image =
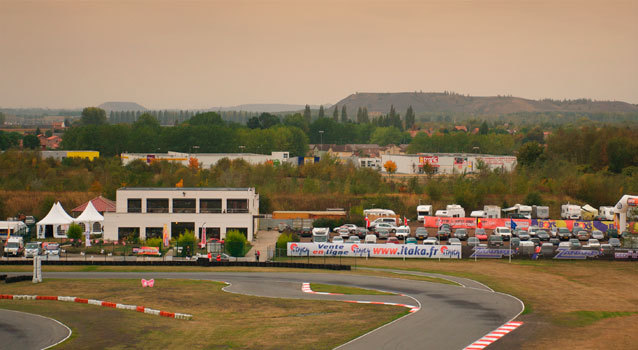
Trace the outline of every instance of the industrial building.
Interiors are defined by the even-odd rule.
[[[104,219],[104,238],[109,241],[124,240],[133,235],[138,237],[142,240],[150,238],[162,238],[165,228],[169,237],[177,237],[186,230],[194,232],[200,238],[203,227],[207,238],[213,238],[224,239],[228,231],[236,230],[244,234],[251,242],[257,225],[256,221],[259,214],[259,197],[254,188],[119,188],[116,193],[116,212],[105,212]]]
[[[476,172],[480,162],[484,163],[492,170],[501,169],[507,172],[514,170],[518,159],[514,156],[505,156],[478,154],[444,153],[422,153],[418,154],[403,155],[395,154],[381,154],[381,164],[385,165],[389,161],[393,161],[397,167],[396,174],[418,174],[427,173],[424,169],[431,168],[433,174],[459,174]],[[384,167],[381,171],[386,172]]]
[[[91,161],[100,156],[99,151],[85,150],[65,150],[61,151],[55,150],[44,150],[40,152],[42,158],[52,158],[58,160],[62,160],[65,158],[85,158],[91,160]]]
[[[230,160],[243,159],[248,163],[253,165],[271,162],[275,165],[290,161],[289,152],[273,152],[269,155],[264,154],[244,153],[185,153],[169,151],[168,153],[122,153],[121,158],[124,166],[135,160],[141,160],[149,164],[155,161],[160,161],[164,160],[174,162],[178,162],[183,165],[188,166],[192,159],[196,160],[198,165],[206,168],[217,163],[220,159],[227,158]]]

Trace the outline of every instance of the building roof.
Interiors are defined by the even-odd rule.
[[[72,212],[84,212],[89,202],[93,204],[91,205],[99,212],[116,212],[116,203],[113,201],[108,199],[101,196],[97,196],[99,197],[94,198],[87,202],[73,209]]]
[[[104,221],[104,217],[99,213],[93,205],[91,201],[90,201],[85,204],[86,208],[79,217],[74,220],[77,222],[86,222],[90,223],[95,222],[100,222]]]
[[[73,218],[66,213],[60,203],[61,202],[56,202],[52,207],[48,214],[40,221],[36,224],[39,226],[44,225],[64,225],[73,223]]]
[[[221,188],[199,187],[124,187],[117,190],[120,191],[124,190],[145,191],[249,191],[254,189],[252,188]]]

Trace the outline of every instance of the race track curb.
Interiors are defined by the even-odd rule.
[[[147,314],[171,318],[187,320],[191,320],[193,316],[189,314],[180,313],[176,313],[153,309],[142,306],[130,305],[105,301],[67,296],[50,296],[28,295],[16,295],[0,294],[0,299],[11,300],[38,300],[61,301],[72,302],[84,304],[88,304],[119,309],[135,311]]]
[[[523,322],[509,322],[507,323],[466,347],[464,350],[478,350],[483,349],[494,342],[498,340],[505,335],[513,331],[517,328],[523,324]]]

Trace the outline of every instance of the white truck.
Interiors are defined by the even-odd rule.
[[[465,212],[464,208],[457,204],[446,205],[446,210],[440,210],[436,211],[435,216],[440,217],[465,217]]]
[[[531,219],[532,209],[532,207],[528,205],[517,204],[512,207],[503,209],[503,212],[509,216],[507,217],[512,217],[512,214],[529,219]]]
[[[23,254],[24,244],[23,238],[20,236],[13,236],[8,238],[8,240],[5,245],[3,253],[4,256],[19,256]]]
[[[571,204],[567,204],[561,205],[561,219],[572,220],[580,220],[581,218],[581,208],[579,205],[575,205]]]
[[[417,213],[417,221],[422,222],[424,221],[424,217],[427,216],[432,216],[433,214],[433,209],[432,205],[418,205],[416,209]]]
[[[328,242],[329,236],[329,228],[313,228],[312,231],[312,241],[315,243],[324,243]]]

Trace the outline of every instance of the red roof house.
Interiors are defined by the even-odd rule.
[[[116,205],[115,201],[110,200],[101,196],[98,196],[90,201],[98,212],[104,216],[104,212],[116,212]],[[87,202],[73,209],[71,213],[80,215],[79,214],[83,212],[88,204]]]

